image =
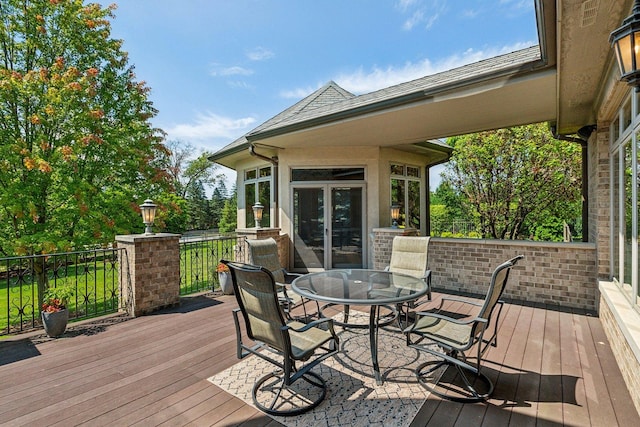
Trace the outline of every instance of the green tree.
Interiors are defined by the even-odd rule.
[[[205,230],[210,228],[211,224],[211,220],[209,210],[209,201],[206,197],[204,188],[201,182],[198,181],[189,188],[187,195],[187,205],[188,219],[189,217],[187,228],[194,230]]]
[[[217,183],[221,180],[221,176],[216,174],[218,167],[216,164],[208,160],[211,153],[204,151],[194,158],[193,154],[195,150],[191,144],[175,140],[167,141],[167,147],[171,154],[165,158],[165,162],[162,166],[169,174],[175,192],[178,196],[186,199],[190,192],[197,192],[196,187],[215,187]]]
[[[219,230],[221,233],[234,231],[237,227],[237,192],[234,186],[234,188],[231,197],[225,201],[221,217],[219,224]]]
[[[211,223],[212,227],[218,227],[221,219],[224,206],[226,202],[229,197],[224,180],[220,180],[214,189],[211,199],[210,207]]]
[[[454,149],[451,162],[447,165],[444,175],[444,180],[466,197],[465,201],[478,217],[482,237],[505,239],[515,239],[521,236],[525,224],[537,223],[551,213],[562,221],[573,221],[576,215],[576,203],[580,200],[581,170],[580,145],[554,139],[545,124],[530,125],[473,134],[451,138],[447,141]],[[562,236],[562,227],[556,231]]]
[[[0,10],[0,251],[6,254],[53,251],[112,241],[116,232],[141,230],[140,220],[134,213],[140,201],[161,191],[167,175],[153,165],[166,153],[160,130],[152,128],[149,120],[157,113],[149,100],[146,83],[137,81],[120,41],[110,38],[110,24],[115,6],[104,8],[97,4],[86,4],[81,0],[1,0]],[[123,208],[134,215],[121,214]]]

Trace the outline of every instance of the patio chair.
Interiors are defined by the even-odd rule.
[[[277,242],[272,237],[265,239],[250,239],[246,240],[248,246],[249,260],[250,264],[263,267],[270,271],[277,283],[280,301],[286,315],[291,317],[291,310],[298,306],[303,305],[305,319],[307,316],[305,302],[302,297],[291,291],[287,285],[302,274],[291,273],[281,266],[278,254],[278,249]]]
[[[271,272],[267,268],[221,260],[229,267],[236,297],[239,307],[233,311],[237,340],[237,355],[240,360],[253,354],[276,366],[278,369],[270,372],[257,379],[253,387],[252,396],[255,406],[271,415],[296,415],[312,409],[321,403],[325,396],[327,387],[325,380],[311,369],[327,358],[336,354],[339,348],[339,339],[334,330],[333,321],[327,318],[319,319],[307,324],[292,320],[286,320],[278,296],[276,283]],[[239,319],[240,312],[244,320],[246,336],[256,344],[250,346],[243,343]]]
[[[397,236],[393,238],[392,247],[392,251],[390,263],[384,270],[397,273],[401,273],[420,278],[426,282],[428,287],[427,298],[431,301],[431,274],[427,267],[428,261],[428,248],[430,237],[426,236]]]
[[[425,281],[428,289],[427,294],[427,300],[431,300],[432,296],[431,289],[431,271],[427,269],[428,259],[428,248],[430,237],[426,236],[395,236],[392,242],[392,251],[390,263],[384,270],[396,273],[400,273],[419,278]],[[397,307],[397,314],[400,322],[403,316],[407,325],[409,319],[410,311],[424,302],[424,299],[406,303],[404,307],[401,305]],[[402,283],[395,282],[394,285],[397,289],[402,287]]]
[[[420,383],[435,394],[447,399],[462,402],[482,401],[492,394],[494,386],[492,382],[481,370],[482,358],[488,347],[497,345],[497,330],[503,303],[500,299],[508,280],[510,270],[523,256],[519,255],[499,265],[492,274],[490,284],[483,303],[476,303],[465,299],[449,297],[443,297],[440,306],[436,311],[416,312],[415,322],[405,330],[408,346],[429,353],[437,358],[422,364],[415,370]],[[454,301],[481,307],[475,316],[468,316],[464,312],[458,313],[443,310],[445,301]],[[464,352],[477,345],[476,364],[469,363]],[[499,308],[494,316],[495,307]]]

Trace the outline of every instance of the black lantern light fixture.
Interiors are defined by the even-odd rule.
[[[629,85],[634,86],[638,90],[640,83],[640,71],[638,67],[640,66],[640,0],[636,0],[634,4],[632,14],[624,20],[622,26],[612,32],[610,36],[610,41],[612,44],[620,71],[622,80],[626,81]]]
[[[152,226],[154,222],[155,218],[156,210],[157,206],[155,205],[151,199],[148,199],[140,206],[142,218],[145,225],[145,234],[150,235],[154,234],[152,230]]]
[[[257,228],[261,228],[261,223],[263,215],[264,206],[259,202],[257,202],[252,206],[255,223],[255,227]]]
[[[392,228],[398,228],[398,222],[397,222],[400,216],[400,206],[397,204],[393,204],[392,203],[391,208]]]

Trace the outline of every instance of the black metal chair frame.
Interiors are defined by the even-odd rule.
[[[308,411],[318,406],[325,399],[327,388],[325,379],[310,370],[326,359],[336,354],[339,350],[339,339],[334,330],[332,319],[321,319],[305,324],[294,320],[286,319],[279,301],[276,282],[267,268],[222,260],[221,262],[227,265],[232,275],[234,289],[239,308],[233,309],[233,314],[237,339],[237,356],[240,360],[251,355],[255,355],[279,368],[257,379],[252,390],[252,398],[256,407],[270,415],[288,416],[297,415]],[[250,275],[268,277],[271,284],[267,305],[260,307],[262,311],[271,309],[276,312],[268,314],[278,321],[271,326],[277,327],[280,335],[276,334],[274,339],[256,336],[252,327],[252,319],[256,317],[248,311],[243,298],[243,287],[250,286],[239,282],[238,276]],[[285,388],[294,393],[290,387],[300,378],[319,390],[319,396],[306,405],[284,410],[278,409],[278,403],[282,400],[281,393]],[[326,338],[312,349],[297,357],[292,350],[292,335],[306,333],[314,328],[322,329]],[[257,397],[265,383],[269,382],[268,387],[273,389],[274,385],[268,381],[276,377],[277,391],[270,405],[263,405]],[[244,343],[240,319],[240,314],[244,318],[246,336],[256,344],[250,346]],[[321,354],[316,355],[316,350],[323,350]],[[306,362],[301,366],[297,366],[297,362]],[[278,356],[273,358],[270,353]]]
[[[440,305],[434,312],[416,312],[416,322],[405,330],[408,346],[437,356],[438,360],[425,362],[416,368],[416,374],[420,383],[436,395],[451,400],[461,402],[472,402],[483,401],[491,395],[495,385],[481,370],[482,358],[489,346],[497,347],[497,335],[500,316],[504,302],[500,299],[508,280],[510,269],[524,256],[520,255],[499,265],[492,274],[491,281],[487,294],[483,303],[478,303],[461,298],[447,297],[442,298]],[[420,318],[430,319],[432,325],[443,322],[469,329],[469,336],[467,340],[456,345],[453,339],[445,335],[438,335],[436,331],[431,332],[427,329],[421,332]],[[466,388],[466,392],[455,393],[451,388],[447,388],[440,383],[442,377],[435,382],[426,379],[443,366],[447,368],[455,367]],[[459,319],[441,314],[443,306],[446,301],[456,301],[480,307],[479,315],[472,318]],[[475,365],[470,364],[464,352],[476,346]],[[475,384],[479,380],[483,385],[479,391]],[[412,334],[418,335],[418,339],[412,341]],[[485,337],[485,332],[491,332],[491,337]],[[493,322],[493,332],[489,331]],[[493,314],[497,306],[497,313]],[[441,352],[435,348],[442,348]]]

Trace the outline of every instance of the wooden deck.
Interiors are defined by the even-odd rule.
[[[184,299],[181,307],[134,319],[118,316],[70,326],[64,337],[55,340],[39,334],[11,338],[0,342],[0,425],[59,425],[122,426],[126,425],[275,426],[281,425],[208,382],[207,378],[236,363],[234,329],[230,312],[236,303],[233,296],[202,295]],[[413,422],[412,426],[527,426],[640,426],[640,418],[632,403],[598,318],[587,315],[508,303],[503,311],[498,346],[487,353],[489,361],[485,366],[496,383],[494,395],[487,403],[459,404],[430,397]]]

